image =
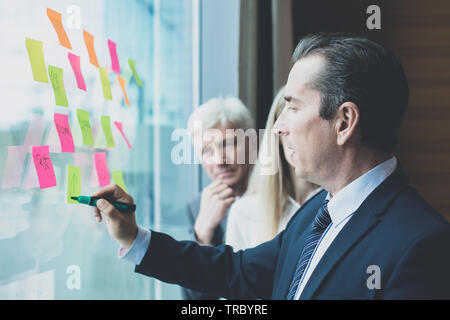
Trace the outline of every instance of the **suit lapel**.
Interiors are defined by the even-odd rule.
[[[345,255],[349,250],[357,244],[361,238],[380,221],[380,217],[386,210],[388,206],[408,184],[408,180],[399,163],[397,169],[379,186],[374,190],[355,212],[353,216],[343,228],[322,257],[305,286],[300,299],[311,299],[327,276],[331,272],[333,268]]]
[[[282,298],[280,299],[286,298],[290,284],[294,275],[297,264],[299,258],[307,236],[317,211],[320,206],[323,202],[327,194],[326,190],[323,190],[303,204],[295,215],[290,219],[297,224],[294,238],[297,239],[290,244],[286,256],[287,261],[286,261],[282,270],[283,275],[280,278],[277,288],[278,288],[276,296]]]

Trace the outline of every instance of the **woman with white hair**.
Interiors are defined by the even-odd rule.
[[[295,170],[291,162],[289,149],[283,147],[283,136],[278,144],[278,137],[272,130],[275,122],[285,106],[283,87],[278,93],[273,102],[266,125],[258,156],[258,160],[251,174],[247,190],[243,196],[233,204],[229,211],[225,243],[232,246],[234,251],[253,247],[272,239],[285,228],[289,220],[305,202],[321,191],[320,187],[295,176]]]
[[[220,97],[212,99],[195,109],[188,121],[188,130],[196,152],[203,168],[213,182],[203,189],[202,193],[198,195],[187,204],[186,209],[190,225],[191,240],[196,241],[201,244],[216,246],[224,243],[224,236],[228,211],[233,202],[237,199],[246,191],[249,173],[252,166],[248,158],[250,150],[246,145],[245,141],[238,141],[235,135],[236,131],[246,131],[254,128],[254,122],[250,112],[239,99],[232,97],[224,98]],[[218,299],[215,295],[206,294],[183,288],[182,293],[184,299],[194,300],[201,299]],[[245,159],[239,163],[238,159]]]

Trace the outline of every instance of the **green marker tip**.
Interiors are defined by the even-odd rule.
[[[78,197],[71,197],[72,200],[78,200]]]

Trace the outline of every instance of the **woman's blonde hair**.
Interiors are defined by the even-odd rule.
[[[258,194],[264,202],[264,209],[262,213],[264,216],[264,230],[260,231],[261,241],[267,241],[272,239],[277,235],[280,221],[284,212],[284,208],[290,195],[293,195],[295,191],[293,170],[285,158],[282,146],[272,129],[277,119],[281,113],[285,105],[284,94],[284,87],[282,87],[277,94],[272,104],[268,117],[265,130],[260,145],[258,156],[258,160],[250,176],[247,190],[245,195],[251,195]],[[277,169],[267,174],[267,167],[264,163],[268,161],[261,159],[265,156],[268,156],[271,168]]]

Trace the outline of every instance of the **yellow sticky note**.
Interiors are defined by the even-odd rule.
[[[48,79],[47,70],[45,63],[43,52],[43,42],[36,40],[31,39],[26,37],[26,46],[28,54],[32,69],[33,79],[38,82],[49,83]]]
[[[126,192],[128,192],[123,179],[123,175],[121,170],[114,170],[112,173],[113,179],[115,184],[116,184],[120,187]]]
[[[76,166],[71,165],[67,165],[67,203],[71,203],[75,204],[79,203],[76,201],[71,199],[71,197],[76,197],[80,196],[81,192],[81,168]]]
[[[101,119],[101,123],[103,131],[105,136],[106,144],[108,148],[113,148],[115,145],[114,139],[112,134],[111,125],[110,116],[102,116]]]
[[[48,70],[53,89],[55,97],[55,101],[56,105],[60,106],[64,106],[68,107],[68,103],[63,79],[63,69],[50,65],[49,64],[48,69]]]
[[[107,70],[105,68],[101,67],[99,67],[99,70],[100,78],[102,86],[104,98],[108,100],[112,100],[112,96],[110,84]]]
[[[133,74],[138,85],[141,86],[143,85],[141,80],[136,70],[135,63],[135,61],[131,59],[128,59],[129,65],[132,70]]]
[[[92,132],[89,120],[89,112],[81,109],[77,109],[77,116],[82,133],[83,139],[83,144],[86,145],[90,146],[94,146],[94,141]]]

